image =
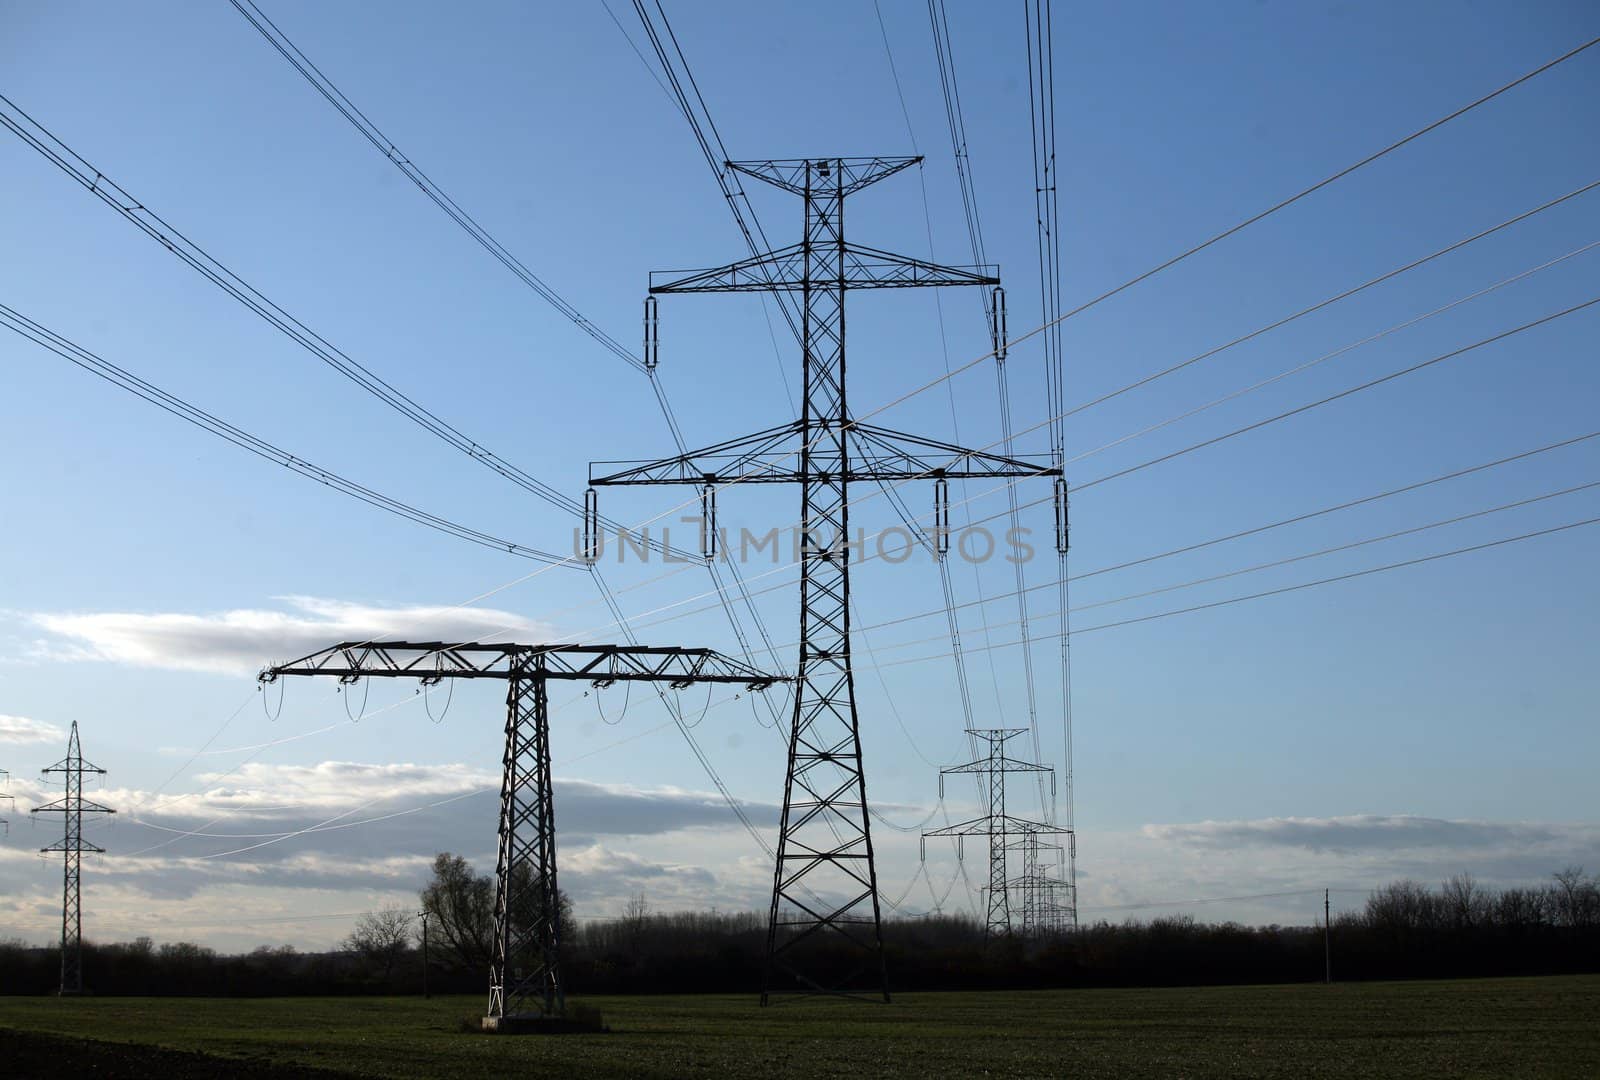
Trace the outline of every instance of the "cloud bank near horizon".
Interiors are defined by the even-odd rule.
[[[311,596],[279,596],[282,609],[242,608],[213,613],[33,612],[24,617],[51,637],[35,644],[35,657],[46,660],[94,660],[138,667],[226,674],[253,674],[266,665],[306,655],[338,641],[377,638],[425,640],[502,641],[511,637],[544,641],[554,634],[550,625],[509,611],[483,607],[424,605],[379,606]]]
[[[112,941],[143,933],[243,950],[269,940],[325,948],[349,928],[316,916],[413,901],[437,851],[460,852],[484,872],[493,871],[498,773],[465,765],[329,761],[303,765],[247,764],[229,773],[199,773],[197,790],[181,797],[123,788],[94,792],[120,813],[92,824],[89,838],[109,850],[85,866],[85,894],[95,939]],[[1295,898],[1254,899],[1256,894],[1317,891],[1333,885],[1348,905],[1359,906],[1362,891],[1404,876],[1433,882],[1466,869],[1488,885],[1540,881],[1569,863],[1600,867],[1600,824],[1497,822],[1402,815],[1358,815],[1145,825],[1131,829],[1091,831],[1079,838],[1083,921],[1149,916],[1190,909],[1202,917],[1257,922],[1311,921],[1308,903]],[[563,778],[554,781],[562,883],[582,916],[611,915],[641,891],[656,910],[764,908],[772,866],[714,793]],[[967,908],[955,855],[930,842],[924,867],[914,839],[890,833],[879,839],[879,872],[888,916]],[[48,839],[41,824],[38,841],[0,846],[0,933],[45,941],[59,923],[60,864],[33,851]],[[770,842],[776,830],[778,805],[749,801],[743,808]],[[16,819],[55,794],[34,783],[18,782]],[[1195,907],[1187,901],[1220,896],[1245,898],[1236,903]]]

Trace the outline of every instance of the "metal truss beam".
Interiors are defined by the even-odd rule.
[[[800,423],[796,422],[664,459],[633,462],[592,462],[589,482],[593,487],[686,484],[792,483],[804,479],[799,466],[803,448]],[[853,421],[845,429],[853,450],[845,479],[852,481],[899,481],[927,479],[1060,477],[1061,469],[1042,460],[1004,456]]]
[[[724,162],[725,167],[803,197],[809,197],[813,184],[820,180],[841,198],[922,161],[924,157],[917,156],[798,159],[772,159]]]
[[[647,681],[686,685],[697,682],[742,684],[753,690],[765,689],[784,677],[767,674],[712,650],[675,647],[648,647],[644,646],[378,641],[351,641],[337,644],[295,661],[266,668],[259,677],[261,682],[272,682],[281,676],[335,676],[346,682],[365,677],[414,677],[429,682],[444,678],[517,678],[532,661],[539,661],[542,679],[593,681],[606,684],[625,681]]]
[[[801,243],[708,269],[655,271],[650,274],[649,292],[653,296],[682,293],[805,292],[819,288],[909,288],[951,286],[998,285],[998,268],[992,265],[970,266],[948,266],[850,243],[834,244],[835,265],[821,275],[808,276],[808,245]]]

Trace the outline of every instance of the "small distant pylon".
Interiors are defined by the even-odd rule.
[[[1017,817],[1007,813],[1005,775],[1014,772],[1049,773],[1054,792],[1054,770],[1049,766],[1007,757],[1003,746],[1007,740],[1026,732],[1026,728],[1001,729],[969,729],[967,733],[988,743],[988,754],[970,762],[940,769],[939,789],[943,798],[944,776],[952,774],[978,774],[989,799],[989,812],[979,818],[923,833],[923,856],[927,837],[957,837],[959,859],[965,837],[982,835],[988,837],[990,873],[987,893],[986,939],[1010,936],[1014,928],[1010,891],[1015,882],[1008,877],[1008,852],[1019,845],[1012,837],[1037,840],[1040,835],[1068,835],[1071,829]],[[1024,896],[1030,898],[1035,894],[1025,889]]]
[[[1062,936],[1071,926],[1073,909],[1068,882],[1052,875],[1053,866],[1041,859],[1043,852],[1064,852],[1064,845],[1040,841],[1040,833],[1031,831],[1010,846],[1022,852],[1022,874],[1008,882],[1008,888],[1013,895],[1021,893],[1022,899],[1021,933],[1032,939],[1045,939]]]
[[[4,770],[0,770],[0,803],[10,803],[14,805],[14,798],[9,792],[10,773]],[[9,833],[9,820],[0,816],[0,832]]]
[[[64,817],[64,833],[61,841],[41,849],[45,853],[62,852],[64,857],[63,912],[61,943],[61,976],[60,995],[80,994],[83,990],[81,947],[82,914],[81,901],[81,856],[83,852],[103,853],[104,849],[83,840],[82,817],[84,813],[116,813],[112,809],[82,797],[83,773],[105,774],[105,770],[84,760],[80,748],[78,725],[75,720],[71,726],[67,756],[61,761],[41,771],[46,775],[60,772],[64,777],[65,791],[63,797],[50,803],[31,809],[30,813],[61,813]]]

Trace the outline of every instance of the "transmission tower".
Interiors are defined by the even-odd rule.
[[[709,650],[606,645],[547,645],[369,641],[341,643],[290,663],[268,667],[259,677],[264,684],[283,676],[333,676],[347,686],[364,677],[418,678],[425,687],[449,679],[497,679],[507,682],[507,704],[497,851],[493,950],[489,981],[489,1006],[483,1025],[486,1030],[511,1031],[522,1021],[562,1016],[566,1004],[559,959],[561,935],[547,689],[548,680],[583,680],[601,688],[619,682],[665,682],[678,689],[697,682],[741,684],[755,692],[781,680]]]
[[[67,754],[63,760],[43,770],[43,775],[62,773],[65,790],[62,798],[30,810],[30,814],[43,813],[61,813],[64,818],[64,833],[61,841],[41,849],[45,853],[62,852],[64,864],[60,994],[65,995],[80,994],[83,988],[81,946],[82,917],[81,898],[81,856],[84,852],[103,853],[104,849],[83,840],[82,817],[84,813],[116,813],[112,809],[82,797],[83,774],[103,775],[107,771],[84,760],[81,753],[77,721],[72,721]]]
[[[1065,852],[1064,845],[1042,842],[1039,832],[1029,831],[1018,840],[1009,842],[1010,848],[1021,851],[1022,873],[1008,882],[1009,895],[1022,897],[1021,931],[1026,937],[1049,938],[1061,935],[1073,925],[1069,883],[1052,875],[1052,867],[1040,858],[1044,852]]]
[[[1060,468],[966,449],[853,421],[847,403],[845,368],[845,293],[852,289],[998,285],[993,267],[960,268],[943,266],[850,243],[844,235],[845,198],[922,160],[918,156],[725,162],[725,168],[798,195],[804,203],[801,242],[708,271],[652,273],[646,308],[646,364],[658,359],[657,295],[764,291],[800,294],[804,403],[798,420],[686,454],[649,462],[591,464],[586,556],[600,555],[594,486],[680,484],[700,487],[704,517],[702,535],[715,539],[715,490],[720,484],[799,483],[802,505],[795,545],[801,565],[799,655],[761,1002],[775,993],[889,993],[882,949],[881,915],[851,664],[849,568],[849,484],[855,480],[887,482],[926,478],[935,481],[936,511],[948,522],[948,479],[1060,476]],[[701,555],[715,557],[715,544],[707,544]]]
[[[4,770],[0,770],[0,803],[6,803],[14,805],[14,798],[9,792],[10,773]],[[0,816],[0,831],[9,833],[9,820]]]
[[[1008,853],[1018,841],[1025,842],[1043,835],[1063,835],[1071,833],[1067,828],[1017,817],[1008,812],[1006,801],[1006,776],[1010,773],[1049,773],[1054,789],[1054,770],[1048,766],[1009,757],[1005,753],[1005,741],[1030,730],[1025,728],[969,729],[968,734],[987,743],[988,752],[973,761],[940,769],[939,791],[942,799],[945,775],[974,774],[980,776],[980,786],[988,795],[989,813],[972,820],[923,833],[923,852],[928,837],[956,837],[960,857],[967,836],[985,836],[988,841],[989,875],[985,935],[989,940],[1010,935],[1013,931],[1010,893],[1013,882],[1008,876]]]

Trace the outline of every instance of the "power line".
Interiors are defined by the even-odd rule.
[[[1333,359],[1397,332],[1404,330],[1575,257],[1586,253],[1600,246],[1599,239],[1504,279],[1500,280],[1439,307],[1396,324],[1197,406],[1068,458],[1067,463],[1072,464],[1132,440],[1162,429]]]
[[[501,552],[549,564],[562,564],[565,560],[560,556],[501,538],[433,514],[359,484],[290,453],[203,410],[79,346],[6,305],[0,303],[0,324],[97,376],[187,422],[253,454],[364,503],[448,535]]]
[[[1423,127],[1260,212],[1065,312],[1052,321],[1011,339],[1007,345],[1015,346],[1051,329],[1256,223],[1419,138],[1458,118],[1529,80],[1576,56],[1600,42],[1598,36],[1445,116]],[[910,391],[876,410],[881,412],[993,356],[993,351],[958,368],[954,372]]]
[[[928,0],[927,7],[952,153],[973,260],[980,265],[987,261],[985,246],[947,17],[943,0]],[[1013,455],[1012,410],[1003,342],[1006,334],[1003,293],[984,291],[979,293],[995,356],[996,393],[1003,436],[999,442],[1003,456]],[[1037,692],[1031,649],[1025,649],[1023,680],[1028,723],[1035,759],[1043,758],[1039,730]],[[1025,637],[1029,633],[1025,569],[1019,562],[1013,567],[1019,616]],[[1053,821],[1055,808],[1040,777],[1037,788],[1046,817]],[[1019,526],[1015,485],[1006,486],[1012,529]],[[1059,355],[1048,349],[1050,340],[1047,336],[1047,381],[1055,377]],[[1070,682],[1063,668],[1063,701],[1070,693]],[[991,652],[990,671],[999,687]],[[970,528],[972,511],[965,509],[965,515]],[[954,398],[950,383],[945,383],[953,402]],[[976,742],[971,741],[970,750],[977,753]],[[887,33],[884,29],[884,45],[888,52]],[[966,727],[974,726],[969,716]],[[880,31],[884,27],[879,13]],[[945,369],[950,371],[947,355]]]
[[[1077,581],[1190,553],[1220,544],[1311,520],[1337,512],[1417,490],[1600,437],[1600,430],[1485,463],[1336,504],[1250,528],[1074,575],[1071,580]],[[939,614],[935,609],[874,624],[863,629],[874,630]],[[970,601],[966,606],[984,605],[1007,597],[995,596]],[[1030,587],[1034,590],[1053,587],[1054,582]]]
[[[234,8],[365,138],[457,224],[497,260],[559,312],[617,358],[646,373],[645,363],[586,317],[500,243],[403,153],[251,0],[230,0]]]
[[[1447,115],[1424,126],[1225,230],[1180,253],[1159,265],[1098,296],[1064,315],[1064,319],[1094,306],[1282,210],[1483,105],[1516,87],[1576,56],[1600,42],[1600,37],[1595,37],[1457,109]]]
[[[1071,633],[1078,635],[1112,629],[1289,593],[1449,558],[1600,523],[1600,518],[1590,518],[1528,533],[1320,579],[1198,605],[1074,629]],[[879,666],[891,667],[945,658],[945,654],[937,653],[890,662]],[[1021,642],[1011,641],[994,647],[1001,648],[1018,646]]]
[[[1600,487],[1600,481],[1592,481],[1428,523],[1286,557],[1260,562],[1243,567],[1182,582],[1072,607],[1069,614],[1150,597],[1338,553],[1471,520]],[[940,634],[878,647],[882,652],[939,640]],[[885,626],[927,616],[923,615],[893,620],[861,629],[880,629]],[[1015,621],[988,624],[995,629],[1016,625]],[[1060,615],[1060,611],[1039,613],[1042,619]],[[1019,644],[1027,645],[1025,638]]]
[[[1374,277],[1279,319],[1080,404],[1051,420],[1061,420],[1106,402],[1235,347],[1392,279],[1503,230],[1600,187],[1600,180],[1596,180],[1405,264]]]
[[[0,123],[140,230],[314,356],[428,432],[545,501],[576,514],[582,513],[581,504],[479,444],[343,352],[246,282],[71,149],[8,98],[0,94]]]
[[[1513,328],[1409,366],[1223,434],[1074,486],[1080,492],[1187,454],[1222,442],[1388,382],[1547,323],[1600,303],[1599,296]]]
[[[956,610],[948,559],[937,558],[937,567],[946,611],[958,692],[962,704],[963,730],[968,732],[983,726],[974,717],[965,656],[961,646],[960,623]],[[913,152],[920,152],[880,5],[874,0],[874,10],[885,54]],[[910,533],[918,538],[930,551],[935,549],[905,507],[894,489],[880,481],[879,485]],[[981,254],[981,239],[973,234],[972,206],[967,197],[970,187],[959,155],[964,154],[964,144],[956,143],[958,155],[956,165],[961,182],[964,203],[968,208],[969,237],[973,237],[974,263],[981,266],[986,261]],[[934,257],[934,238],[925,169],[919,164],[918,177],[930,260]],[[936,292],[933,298],[937,315],[941,346],[941,355],[946,372],[950,371],[949,345],[941,296]],[[996,722],[1004,726],[1004,703],[1001,697],[1001,682],[992,651],[988,651],[989,670],[995,698]],[[1030,653],[1025,680],[1030,726],[1034,731],[1034,743],[1036,754],[1038,749],[1034,683]],[[946,386],[954,442],[962,443],[953,383],[947,382]],[[995,325],[990,317],[992,307],[989,290],[978,290],[986,323],[992,330]],[[975,914],[978,904],[964,863],[959,865],[960,874]],[[975,774],[973,778],[980,801],[986,801],[986,776]],[[976,591],[983,593],[982,567],[975,563],[972,568]],[[1008,410],[1009,403],[1004,393],[1004,371],[1000,369],[1001,407]],[[977,753],[976,738],[968,733],[967,740],[970,753]],[[969,528],[971,523],[970,503],[963,499],[964,513]],[[932,768],[939,768],[917,750],[918,755]],[[962,493],[967,492],[967,481],[961,480]],[[944,811],[946,826],[950,825],[948,811]],[[901,722],[898,710],[893,709],[897,722]],[[941,54],[941,77],[945,73]],[[1009,445],[1004,453],[1010,457]],[[1009,412],[1004,417],[1009,424]],[[1044,798],[1042,785],[1039,794]]]

